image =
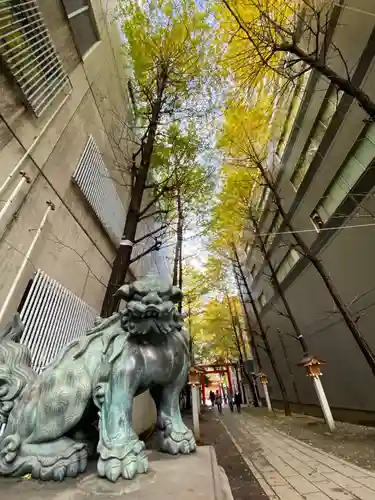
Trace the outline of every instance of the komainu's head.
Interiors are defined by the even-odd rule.
[[[157,278],[153,277],[147,277],[141,280],[123,286],[117,291],[116,295],[126,302],[126,307],[123,313],[123,326],[128,330],[131,335],[144,336],[163,334],[167,334],[182,327],[182,316],[176,311],[176,305],[182,298],[182,291],[177,287],[165,284]]]

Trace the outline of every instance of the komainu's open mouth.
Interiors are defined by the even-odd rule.
[[[153,304],[145,304],[141,302],[137,301],[132,301],[128,303],[128,310],[131,315],[136,318],[160,318],[164,316],[169,315],[175,304],[165,302],[159,305]]]

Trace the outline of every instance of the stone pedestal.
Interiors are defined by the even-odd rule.
[[[193,455],[175,457],[154,451],[149,452],[150,469],[148,473],[136,476],[132,481],[120,480],[114,483],[101,479],[96,475],[94,464],[88,472],[76,479],[68,479],[61,483],[41,482],[24,479],[0,479],[0,500],[86,500],[90,499],[103,500],[119,498],[133,500],[233,500],[227,478],[222,468],[218,466],[214,449],[210,446],[201,446]]]

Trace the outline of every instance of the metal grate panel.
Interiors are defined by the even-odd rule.
[[[54,47],[36,0],[0,0],[0,56],[20,88],[27,102],[36,116],[40,116],[68,81],[67,77]]]
[[[125,218],[125,211],[117,192],[108,170],[105,165],[101,154],[92,136],[90,136],[88,140],[72,178],[82,193],[104,228],[116,245],[119,245],[122,235]]]
[[[50,363],[54,360],[57,355],[68,343],[84,334],[87,330],[93,326],[98,313],[85,302],[59,283],[48,276],[43,271],[38,270],[35,276],[22,308],[20,315],[25,327],[20,341],[30,348],[33,369],[39,373]]]

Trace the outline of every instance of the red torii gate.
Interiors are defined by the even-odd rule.
[[[233,363],[219,362],[214,362],[212,363],[196,365],[199,370],[205,370],[201,374],[202,399],[202,402],[204,405],[206,400],[205,395],[205,381],[204,379],[205,375],[212,373],[226,373],[228,380],[228,387],[231,394],[233,393],[233,388],[230,370],[229,367],[233,365]]]

